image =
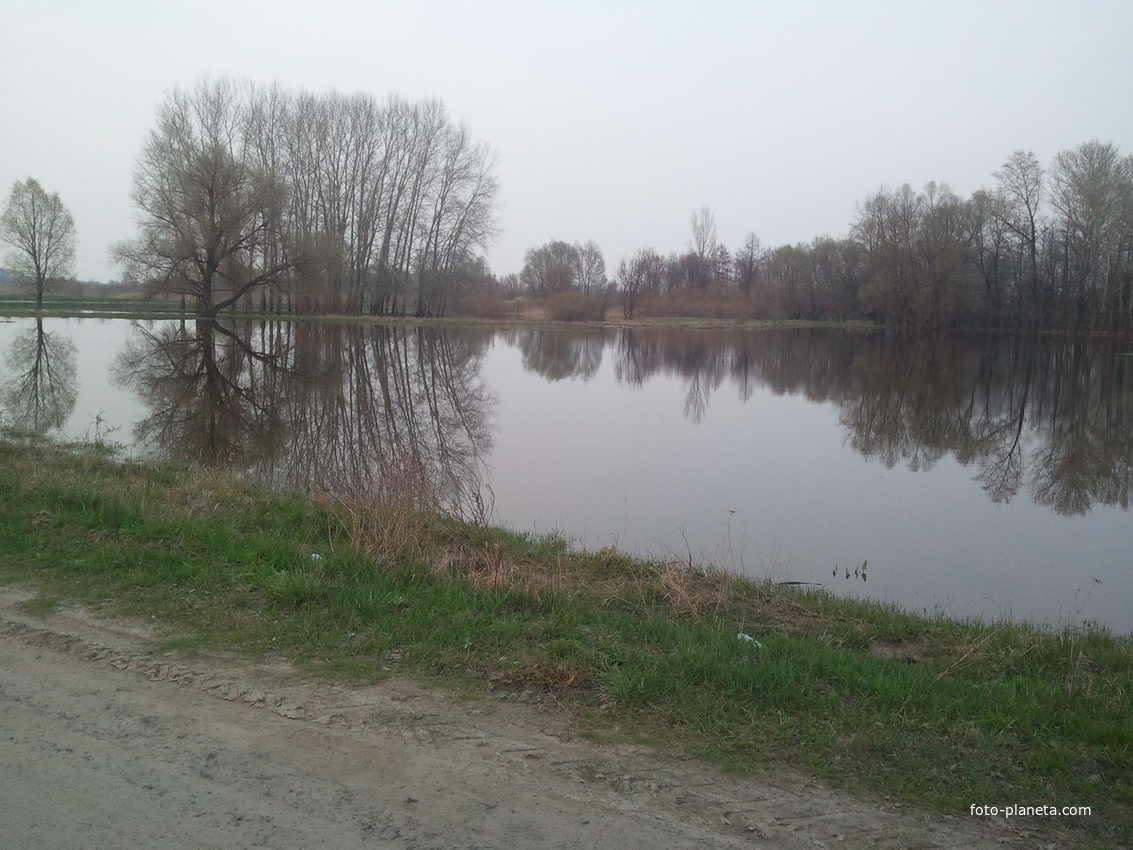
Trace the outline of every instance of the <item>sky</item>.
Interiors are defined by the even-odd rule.
[[[1046,165],[1058,152],[1095,138],[1133,155],[1133,3],[1128,0],[955,0],[746,2],[423,0],[195,0],[191,3],[154,0],[4,0],[0,15],[0,192],[31,176],[60,197],[74,216],[79,238],[76,273],[83,280],[112,280],[121,274],[109,259],[109,246],[134,234],[136,224],[129,194],[133,164],[160,102],[175,87],[190,88],[205,77],[225,76],[300,90],[437,98],[495,152],[500,189],[499,236],[486,255],[497,275],[521,271],[525,251],[554,239],[598,243],[611,274],[621,257],[646,246],[665,254],[688,248],[692,212],[709,206],[722,243],[734,250],[753,232],[769,247],[848,233],[859,203],[882,187],[947,183],[961,196],[994,184],[993,174],[1016,149],[1031,150]]]

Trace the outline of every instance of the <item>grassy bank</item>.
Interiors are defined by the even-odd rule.
[[[177,465],[149,466],[118,460],[99,446],[62,448],[28,437],[0,438],[0,581],[36,588],[40,608],[73,599],[111,612],[147,616],[168,624],[171,644],[282,653],[311,670],[346,681],[371,681],[393,673],[441,679],[454,687],[506,689],[552,698],[585,733],[631,735],[675,745],[739,770],[784,759],[825,778],[965,817],[971,804],[1091,805],[1093,816],[1028,822],[1095,846],[1113,846],[1133,835],[1133,647],[1129,639],[1074,627],[1048,634],[1020,625],[958,623],[667,563],[634,559],[613,550],[577,552],[555,537],[534,538],[414,511],[411,504],[322,503]]]

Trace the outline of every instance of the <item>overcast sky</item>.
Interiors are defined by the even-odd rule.
[[[706,204],[714,213],[721,241],[734,250],[749,231],[771,246],[846,234],[858,203],[879,187],[944,181],[962,196],[994,182],[991,175],[1015,149],[1032,149],[1045,165],[1059,151],[1096,137],[1133,154],[1133,1],[1063,2],[981,0],[790,2],[535,2],[409,0],[198,0],[176,3],[160,0],[4,0],[0,20],[0,190],[31,175],[60,196],[74,215],[79,235],[77,275],[103,281],[119,275],[107,258],[109,245],[133,234],[133,213],[128,196],[134,159],[160,100],[174,86],[190,87],[206,75],[225,75],[300,89],[436,97],[498,155],[502,234],[488,254],[497,275],[520,271],[525,250],[555,238],[571,242],[594,239],[612,272],[621,256],[647,245],[665,254],[686,249],[691,212]]]

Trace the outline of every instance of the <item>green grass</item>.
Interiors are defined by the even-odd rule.
[[[1046,633],[1024,625],[971,623],[921,617],[890,607],[748,581],[728,574],[633,558],[614,550],[574,551],[558,536],[535,538],[388,505],[320,504],[180,465],[147,466],[122,460],[97,446],[61,447],[23,435],[0,440],[0,580],[39,590],[31,607],[47,611],[62,601],[78,601],[107,612],[151,616],[168,625],[170,645],[283,653],[305,668],[348,681],[373,681],[395,672],[474,691],[487,687],[548,694],[569,713],[581,734],[628,736],[675,746],[739,771],[785,760],[828,780],[960,816],[972,803],[1091,805],[1094,816],[1037,825],[1089,846],[1113,846],[1133,835],[1133,647],[1129,638],[1081,627]]]
[[[46,294],[41,312],[36,310],[34,293],[0,293],[0,310],[4,317],[18,318],[33,317],[38,315],[63,318],[116,318],[149,319],[178,318],[188,314],[181,310],[179,302],[134,298]]]

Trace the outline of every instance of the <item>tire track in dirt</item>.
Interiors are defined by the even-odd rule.
[[[354,689],[304,680],[282,662],[150,651],[147,632],[135,624],[102,622],[75,608],[36,618],[17,608],[29,595],[0,587],[0,774],[0,819],[32,847],[252,847],[527,848],[532,847],[907,848],[949,850],[1044,846],[1038,837],[993,821],[934,817],[831,790],[788,768],[738,779],[686,758],[628,745],[597,745],[570,739],[556,714],[507,699],[460,700],[401,680]]]

